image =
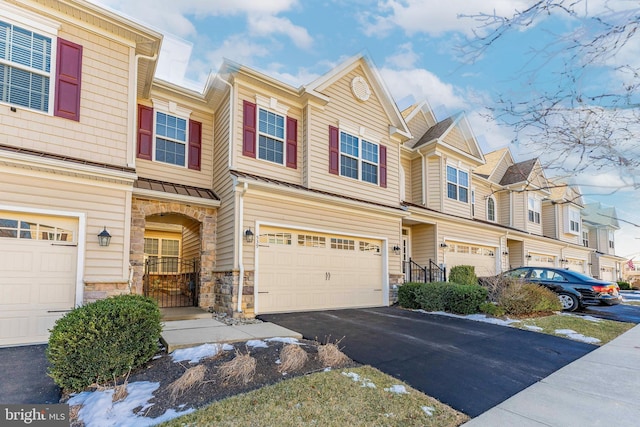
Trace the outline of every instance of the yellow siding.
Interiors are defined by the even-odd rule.
[[[528,223],[528,200],[525,192],[512,192],[513,210],[513,227],[521,230],[532,231],[525,228]]]
[[[564,236],[559,236],[557,235],[556,222],[563,224],[563,209],[557,209],[555,205],[543,203],[542,208],[541,217],[543,233],[547,237],[560,238],[562,241]],[[556,214],[558,215],[556,218]]]
[[[211,179],[213,172],[213,116],[209,113],[193,110],[189,118],[202,123],[202,146],[201,169],[200,171],[161,162],[136,159],[136,168],[137,174],[141,177],[176,183],[204,188],[211,188]],[[141,102],[141,104],[151,106],[150,103]]]
[[[130,203],[130,193],[124,185],[103,185],[99,182],[30,171],[29,175],[20,169],[4,168],[0,170],[0,182],[2,182],[2,203],[14,207],[24,207],[82,213],[86,213],[86,235],[78,237],[86,240],[84,281],[122,281],[125,276],[125,271],[128,266],[128,253],[125,253],[126,210]],[[108,247],[99,247],[96,236],[105,226],[113,237]]]
[[[303,124],[302,115],[302,110],[294,106],[291,101],[278,96],[274,93],[263,91],[258,94],[262,96],[278,98],[278,104],[290,107],[286,116],[296,119],[298,124],[297,147],[297,168],[295,169],[264,160],[248,157],[242,154],[243,105],[243,99],[256,104],[256,90],[248,87],[240,85],[238,88],[238,95],[239,99],[236,105],[235,118],[235,132],[234,139],[236,142],[234,146],[234,163],[237,170],[244,171],[250,173],[275,179],[298,184],[302,184],[303,170],[302,154],[304,151],[304,141],[302,135]]]
[[[19,107],[15,113],[9,112],[7,108],[0,117],[0,142],[18,147],[116,165],[126,166],[127,160],[128,120],[129,108],[128,101],[129,85],[130,49],[126,46],[102,37],[69,23],[64,22],[59,33],[60,37],[83,46],[81,99],[80,104],[80,122],[53,116]],[[51,86],[55,84],[53,76],[50,81]],[[49,102],[53,105],[53,97]]]
[[[313,109],[311,119],[312,127],[310,131],[311,168],[310,173],[313,188],[390,205],[397,205],[399,191],[398,172],[399,162],[397,144],[389,139],[389,120],[382,108],[380,101],[374,92],[366,102],[358,102],[351,93],[350,85],[353,78],[357,76],[366,76],[361,68],[357,67],[322,92],[332,100],[323,110]],[[329,126],[338,126],[339,122],[343,123],[347,122],[357,130],[362,126],[365,130],[364,140],[368,137],[374,142],[387,146],[387,188],[336,175],[329,174],[329,145],[328,136]]]
[[[244,218],[243,229],[249,227],[256,228],[256,222],[267,222],[275,225],[314,230],[322,232],[327,231],[349,235],[380,238],[387,238],[389,247],[401,243],[401,218],[371,215],[360,209],[337,209],[327,204],[318,204],[292,198],[281,199],[267,193],[261,192],[252,193],[251,188],[244,198]],[[254,245],[244,244],[243,251],[245,269],[254,269]],[[400,258],[389,249],[389,274],[401,274]]]
[[[182,231],[182,252],[181,257],[186,260],[189,260],[197,258],[199,261],[201,252],[200,237],[200,223],[192,222],[184,227]]]
[[[445,187],[444,181],[445,177],[442,174],[443,168],[440,157],[431,157],[427,159],[427,207],[434,210],[443,211],[442,200],[444,196],[443,192]]]
[[[444,141],[446,143],[464,152],[469,153],[471,152],[469,145],[466,140],[463,134],[457,125],[445,136]]]
[[[496,198],[498,219],[499,224],[507,226],[511,226],[510,208],[511,198],[511,193],[507,191],[503,191],[495,194]]]
[[[495,169],[490,178],[494,182],[499,183],[509,167],[512,165],[512,162],[508,161],[508,156],[506,156],[503,160],[499,162]]]
[[[412,180],[410,189],[411,199],[412,202],[418,204],[422,204],[424,203],[423,199],[422,188],[424,176],[423,171],[423,161],[421,157],[411,161],[411,172]]]
[[[411,254],[412,260],[422,266],[428,266],[430,259],[437,263],[436,238],[436,226],[431,224],[423,224],[419,225],[411,226]]]
[[[412,188],[413,177],[412,164],[411,160],[407,157],[402,156],[400,160],[401,162],[401,167],[404,172],[404,182],[400,183],[400,185],[404,186],[404,200],[413,203]]]
[[[487,199],[491,193],[491,188],[483,182],[475,182],[475,218],[482,220],[487,220]],[[497,203],[496,204],[496,219],[499,220],[499,215]]]
[[[410,131],[414,138],[412,141],[419,140],[427,131],[431,127],[436,124],[426,120],[424,115],[418,112],[411,121],[407,123]]]

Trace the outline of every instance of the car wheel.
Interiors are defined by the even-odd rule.
[[[577,297],[573,295],[565,293],[562,293],[558,295],[558,296],[562,306],[563,310],[570,311],[575,311],[579,306],[579,302]]]

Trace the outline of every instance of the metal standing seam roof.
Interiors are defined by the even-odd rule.
[[[162,192],[166,193],[199,198],[219,201],[220,200],[217,195],[213,191],[209,189],[186,185],[173,183],[140,177],[134,183],[134,188]]]

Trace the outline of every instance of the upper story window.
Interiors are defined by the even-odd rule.
[[[466,203],[468,202],[469,183],[468,172],[456,168],[452,166],[447,166],[447,194],[448,198],[460,201]]]
[[[610,249],[614,249],[615,245],[614,244],[614,231],[608,231],[608,246]]]
[[[579,236],[581,232],[581,220],[580,211],[572,207],[567,206],[565,213],[566,217],[565,222],[566,232],[569,233],[574,234]]]
[[[378,145],[344,132],[340,132],[340,175],[356,179],[378,185],[378,164],[379,160],[378,149]]]
[[[161,162],[167,163],[180,166],[185,166],[186,159],[187,129],[187,120],[158,111],[156,114],[156,125],[155,129],[156,133],[155,144],[155,160]]]
[[[583,230],[582,235],[583,246],[588,247],[589,247],[589,233],[588,231],[584,231]]]
[[[49,112],[49,103],[52,51],[52,38],[41,35],[24,28],[0,21],[0,100],[7,103],[46,112]]]
[[[0,14],[3,18],[0,22],[0,102],[78,121],[80,117],[80,90],[82,63],[82,46],[57,37],[58,23],[38,15],[30,17],[31,13],[0,1]],[[15,19],[13,23],[4,17]]]
[[[496,206],[495,199],[491,196],[490,195],[487,199],[487,220],[490,221],[495,222],[496,220]]]
[[[258,125],[258,158],[280,164],[284,164],[285,154],[285,117],[281,115],[259,108]]]
[[[541,209],[541,201],[531,196],[528,199],[528,218],[529,222],[534,222],[532,223],[540,224],[541,214],[540,215]]]
[[[471,216],[474,217],[475,217],[475,190],[472,190],[471,193]]]

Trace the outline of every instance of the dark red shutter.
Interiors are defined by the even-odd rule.
[[[201,142],[202,130],[202,124],[199,122],[193,120],[189,120],[189,139],[188,162],[188,169],[199,170],[201,169],[201,158],[202,146]]]
[[[339,175],[339,132],[338,128],[329,125],[329,173]]]
[[[83,50],[82,46],[60,38],[57,39],[57,55],[55,85],[54,115],[76,121],[80,121],[80,103],[81,81],[82,55]]]
[[[243,103],[243,155],[255,158],[256,156],[256,104],[250,102],[245,100]]]
[[[295,169],[297,168],[297,120],[289,117],[287,117],[287,130],[286,153],[286,166]]]
[[[380,144],[379,149],[379,155],[380,177],[380,186],[386,189],[387,185],[387,147]]]
[[[138,105],[138,128],[137,151],[137,157],[146,160],[152,160],[153,134],[153,109],[150,107]]]

